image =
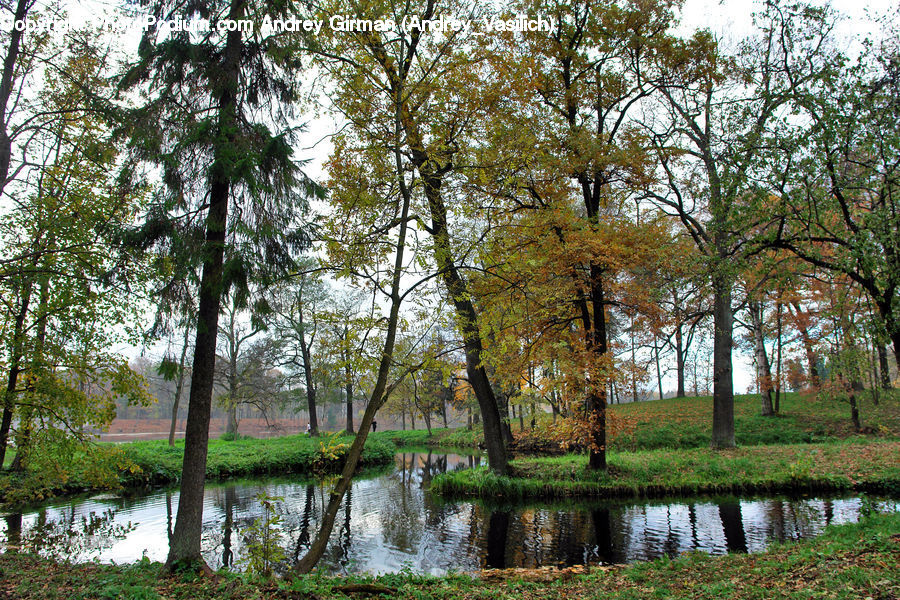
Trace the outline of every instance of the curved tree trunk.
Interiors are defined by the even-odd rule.
[[[763,310],[761,304],[755,301],[750,301],[748,305],[751,321],[757,367],[757,376],[761,400],[761,416],[775,416],[772,397],[772,379],[770,363],[764,342],[764,333]]]
[[[27,316],[34,282],[28,279],[23,286],[21,301],[14,325],[11,349],[10,365],[7,374],[7,385],[4,395],[3,414],[0,423],[0,469],[4,463],[16,401],[16,389],[18,382],[18,376],[21,371],[21,362],[24,351],[24,334],[25,320]]]
[[[178,376],[172,408],[172,415],[168,440],[168,445],[172,448],[175,444],[175,437],[177,425],[178,413],[184,382],[186,354],[189,346],[189,340],[190,328],[185,325],[185,333],[182,352],[180,358]]]
[[[341,476],[330,495],[328,504],[323,514],[320,528],[306,555],[295,564],[294,570],[304,575],[312,570],[325,552],[343,496],[349,488],[377,411],[384,403],[391,391],[386,385],[392,361],[400,308],[402,301],[400,293],[400,282],[403,272],[405,244],[410,203],[410,196],[403,178],[399,150],[395,150],[397,169],[402,197],[402,205],[398,237],[391,288],[391,302],[386,335],[375,384],[355,438],[348,453]]]

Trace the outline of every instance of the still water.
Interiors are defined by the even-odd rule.
[[[763,550],[771,540],[791,540],[815,536],[828,524],[857,521],[864,510],[900,511],[900,500],[866,500],[859,497],[783,498],[740,498],[732,497],[638,503],[593,503],[490,507],[474,502],[443,502],[425,490],[436,473],[478,465],[479,457],[424,452],[397,454],[394,467],[357,479],[345,499],[320,568],[331,573],[410,571],[435,574],[493,568],[633,562],[695,550],[718,554],[729,551],[752,552]],[[177,490],[165,490],[132,497],[105,495],[59,503],[29,512],[5,515],[0,521],[0,538],[6,546],[30,547],[57,557],[123,563],[143,558],[164,561],[178,500]],[[275,503],[282,546],[289,562],[303,555],[317,529],[328,495],[327,487],[313,481],[263,480],[208,486],[205,499],[203,543],[204,555],[210,566],[241,569],[249,526],[264,512],[258,497],[262,492],[282,499]]]

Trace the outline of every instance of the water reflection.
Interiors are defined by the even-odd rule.
[[[827,524],[858,520],[863,504],[860,498],[721,498],[635,504],[605,503],[490,508],[471,502],[442,503],[426,489],[436,474],[477,465],[480,457],[427,452],[398,454],[394,469],[356,480],[346,496],[320,568],[333,573],[398,571],[407,568],[427,574],[492,568],[632,562],[697,550],[713,553],[761,551],[772,540],[790,540],[817,535]],[[89,539],[76,558],[124,562],[140,559],[144,553],[154,560],[165,560],[178,494],[170,490],[133,498],[105,496],[3,517],[0,536],[10,548],[35,544],[30,540],[54,537],[45,533],[50,529],[81,532],[72,537]],[[261,492],[285,499],[278,504],[286,556],[292,562],[304,554],[315,534],[330,492],[327,486],[308,481],[281,480],[210,487],[205,498],[203,544],[205,558],[213,568],[239,566],[246,550],[242,533],[263,511],[256,497]],[[879,501],[880,510],[900,510],[900,501]]]

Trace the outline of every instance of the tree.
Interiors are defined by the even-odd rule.
[[[567,367],[572,389],[584,395],[590,434],[590,468],[606,469],[606,425],[607,389],[615,375],[609,310],[618,302],[643,259],[651,263],[655,257],[644,235],[660,230],[652,218],[644,222],[632,208],[634,193],[648,184],[648,145],[634,118],[638,109],[657,88],[651,57],[666,48],[667,32],[674,18],[666,2],[616,4],[599,9],[590,2],[523,2],[526,12],[552,15],[558,26],[552,33],[538,32],[500,38],[492,67],[506,97],[488,126],[493,144],[479,163],[501,165],[492,197],[508,202],[510,212],[533,211],[543,213],[527,224],[540,232],[544,257],[528,256],[538,269],[527,268],[526,277],[545,269],[549,276],[539,284],[536,278],[527,285],[541,284],[541,294],[533,294],[543,305],[542,313],[525,316],[550,324],[570,356],[553,358]],[[563,293],[549,293],[553,285]]]
[[[456,163],[460,148],[473,133],[471,126],[473,113],[484,109],[481,99],[473,98],[472,92],[479,89],[476,64],[478,60],[464,44],[462,31],[446,36],[433,36],[419,28],[396,35],[384,35],[380,32],[346,32],[317,40],[315,47],[322,66],[337,85],[331,99],[346,119],[374,145],[389,147],[395,135],[393,125],[398,118],[402,133],[403,152],[418,176],[414,190],[417,205],[413,210],[418,226],[430,236],[432,264],[455,311],[456,321],[465,343],[468,379],[478,400],[484,424],[484,436],[490,468],[498,474],[506,474],[507,461],[498,402],[483,363],[484,341],[481,336],[477,303],[473,300],[465,269],[466,254],[460,248],[465,235],[453,229],[456,202],[448,203],[449,184],[457,170]],[[466,14],[474,8],[465,2],[431,0],[410,4],[389,0],[373,3],[337,0],[321,6],[325,14],[353,14],[361,18],[376,18],[389,13],[398,24],[405,18],[429,20],[441,13]]]
[[[834,56],[829,71],[795,91],[794,100],[808,121],[808,126],[795,128],[795,136],[773,174],[781,200],[777,213],[780,219],[777,246],[788,249],[811,265],[845,275],[869,294],[882,323],[878,344],[891,340],[895,358],[900,358],[900,201],[900,137],[896,125],[900,112],[900,54],[896,42],[896,30],[887,30],[882,45],[869,44],[861,57],[854,62],[843,56]]]
[[[141,39],[137,60],[120,79],[122,90],[141,90],[149,99],[129,116],[131,146],[136,158],[160,165],[166,188],[137,237],[143,247],[168,243],[178,226],[201,213],[203,234],[197,322],[179,506],[166,565],[171,570],[183,563],[204,565],[200,552],[204,484],[219,314],[223,291],[250,280],[266,282],[293,265],[293,253],[306,243],[305,233],[296,224],[303,196],[299,191],[314,192],[314,186],[307,180],[292,157],[291,141],[297,131],[287,127],[274,134],[265,123],[284,123],[294,99],[299,61],[285,51],[283,36],[242,31],[238,23],[265,10],[271,16],[290,17],[299,9],[294,3],[256,3],[249,0],[208,0],[186,6],[166,0],[151,3],[148,13],[161,22],[175,11],[185,11],[181,18],[211,19],[213,25],[208,33],[171,32],[165,37],[150,27]],[[225,263],[227,239],[235,248]],[[228,28],[216,27],[226,21],[239,26]],[[235,211],[229,223],[229,208]]]
[[[130,370],[125,360],[107,351],[109,347],[121,341],[138,341],[123,327],[137,315],[137,299],[143,290],[143,265],[119,261],[110,250],[117,231],[128,224],[143,201],[142,189],[116,189],[110,174],[119,152],[111,141],[104,119],[88,109],[84,89],[104,90],[108,64],[103,50],[87,32],[73,32],[70,38],[72,51],[62,59],[61,69],[47,72],[38,110],[67,115],[43,126],[32,140],[32,152],[41,152],[31,185],[23,189],[0,229],[4,249],[9,251],[11,267],[0,281],[3,288],[2,320],[12,330],[5,349],[8,367],[0,428],[0,463],[4,458],[15,411],[19,407],[16,468],[25,468],[37,435],[54,443],[70,444],[84,439],[84,426],[102,427],[113,418],[115,395],[126,395],[139,402],[147,401],[139,378]]]
[[[225,435],[231,439],[236,439],[238,432],[238,420],[237,411],[247,395],[246,389],[250,379],[254,377],[260,365],[248,364],[247,356],[248,348],[255,337],[266,328],[259,315],[247,315],[248,308],[249,291],[245,292],[237,289],[232,289],[226,294],[223,309],[224,322],[219,322],[219,333],[223,342],[222,360],[217,362],[217,372],[221,378],[220,384],[225,393],[219,399],[227,412]]]
[[[317,386],[315,376],[317,366],[313,356],[314,345],[318,343],[319,320],[327,300],[330,290],[316,272],[307,272],[301,269],[313,269],[311,264],[301,263],[299,271],[272,289],[269,304],[273,313],[272,325],[274,334],[281,340],[281,346],[288,351],[280,366],[293,370],[300,369],[307,403],[309,430],[310,436],[317,436],[319,431],[317,411]]]
[[[371,347],[371,338],[376,338],[375,333],[380,320],[380,313],[374,303],[368,310],[362,306],[363,295],[347,290],[332,301],[320,317],[324,325],[319,344],[319,352],[321,359],[328,369],[342,374],[337,379],[343,383],[345,410],[345,432],[351,435],[354,431],[353,405],[354,395],[354,386],[359,389],[363,374],[374,368],[377,360]]]
[[[392,120],[393,132],[388,146],[370,146],[363,131],[359,141],[352,129],[337,136],[334,153],[328,165],[333,210],[330,220],[332,234],[325,242],[330,262],[342,276],[369,281],[375,292],[387,296],[390,303],[384,338],[375,381],[357,434],[348,452],[340,478],[335,484],[322,517],[320,529],[306,553],[293,567],[298,573],[310,573],[324,553],[343,497],[350,485],[375,415],[402,379],[389,383],[402,302],[422,281],[401,292],[401,281],[407,270],[405,266],[412,194],[408,181],[409,171],[404,164],[400,140],[402,132],[399,113],[395,113]]]
[[[782,115],[788,108],[792,92],[821,72],[821,41],[829,30],[829,13],[801,5],[786,7],[771,1],[757,18],[758,36],[746,40],[738,53],[729,56],[708,31],[699,31],[690,40],[673,42],[671,51],[658,55],[664,75],[662,108],[669,116],[647,125],[654,133],[662,185],[650,191],[649,196],[663,211],[680,221],[707,262],[713,288],[713,448],[734,447],[734,427],[732,356],[734,316],[732,290],[741,262],[754,255],[764,244],[761,239],[748,239],[745,233],[766,231],[763,223],[772,217],[764,207],[770,197],[765,183],[757,183],[760,163],[780,129]]]

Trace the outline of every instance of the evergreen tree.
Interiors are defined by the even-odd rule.
[[[286,39],[239,25],[264,14],[285,19],[295,15],[298,5],[288,1],[266,2],[201,0],[185,4],[163,0],[151,3],[148,14],[160,21],[173,18],[206,19],[210,23],[209,32],[157,32],[150,26],[141,41],[136,62],[122,75],[120,89],[142,93],[147,99],[128,119],[134,157],[159,165],[165,188],[134,241],[142,247],[175,250],[182,230],[202,239],[196,259],[201,263],[197,326],[189,400],[180,500],[167,563],[168,569],[184,563],[204,566],[200,552],[203,499],[218,322],[223,291],[232,285],[244,287],[249,279],[265,284],[292,265],[294,254],[305,246],[307,237],[296,221],[306,195],[316,190],[292,155],[292,142],[298,129],[289,125],[301,63],[285,50]]]

